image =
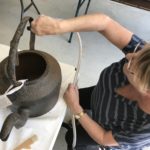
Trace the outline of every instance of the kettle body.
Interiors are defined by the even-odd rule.
[[[59,64],[55,58],[49,54],[45,52],[38,50],[34,49],[35,36],[31,31],[30,46],[30,50],[22,50],[17,53],[17,47],[21,36],[26,24],[32,18],[28,17],[24,17],[19,25],[11,43],[9,56],[3,60],[0,64],[0,94],[3,94],[8,88],[12,83],[15,87],[21,84],[17,81],[23,79],[27,79],[27,80],[22,88],[14,93],[8,96],[12,103],[11,107],[12,112],[5,120],[1,130],[0,135],[1,140],[6,141],[13,127],[19,128],[23,126],[26,122],[29,117],[36,117],[44,114],[51,110],[54,107],[58,100],[61,83],[62,78],[61,71]]]

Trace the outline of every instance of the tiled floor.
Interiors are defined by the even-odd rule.
[[[88,32],[84,33],[80,33],[82,39],[84,51],[83,52],[83,56],[80,73],[79,83],[79,87],[89,86],[94,84],[98,81],[99,74],[102,69],[123,56],[121,52],[115,47],[111,44],[102,36],[95,32]],[[132,31],[146,40],[150,42],[150,13],[147,11],[116,3],[109,0],[99,1],[101,0],[92,0],[88,13],[100,12],[105,13],[113,18]],[[60,61],[64,62],[69,64],[76,65],[77,58],[78,54],[78,43],[75,35],[71,44],[67,42],[69,34],[63,34],[65,35],[53,36],[37,37],[36,48],[42,50],[46,51],[52,54],[56,58]],[[9,45],[20,19],[20,5],[19,1],[11,0],[0,0],[0,43]],[[63,0],[63,2],[60,0],[34,0],[42,14],[48,15],[53,17],[62,18],[68,18],[73,17],[76,9],[77,4],[78,0]],[[66,150],[66,146],[64,140],[65,129],[61,129],[58,138],[54,147],[54,150]],[[21,40],[19,44],[19,49],[24,49],[28,48],[28,43],[29,35],[25,33]],[[25,14],[35,17],[37,16],[35,9],[33,7]],[[84,10],[84,6],[80,13],[81,15]],[[24,2],[27,4],[29,0]]]

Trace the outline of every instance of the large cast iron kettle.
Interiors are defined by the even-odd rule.
[[[12,103],[12,113],[8,116],[4,122],[0,135],[1,140],[6,141],[13,127],[19,128],[23,126],[29,117],[34,117],[42,115],[46,113],[53,108],[56,103],[58,99],[62,77],[61,76],[61,70],[59,65],[57,61],[50,55],[44,52],[34,49],[35,36],[31,31],[30,42],[30,50],[25,50],[17,52],[19,40],[22,35],[26,25],[29,20],[29,22],[33,19],[29,17],[24,17],[19,25],[15,34],[11,42],[10,47],[9,57],[5,58],[0,64],[0,94],[3,94],[7,90],[9,86],[13,84],[14,87],[21,85],[17,80],[23,79],[27,79],[24,86],[16,92],[8,96]]]

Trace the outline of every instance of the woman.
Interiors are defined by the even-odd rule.
[[[80,90],[78,95],[78,91],[77,87],[72,84],[69,85],[64,95],[65,100],[70,109],[79,121],[82,126],[93,140],[97,142],[98,144],[112,148],[115,147],[115,149],[132,149],[137,150],[150,145],[149,138],[150,140],[150,45],[116,22],[109,17],[103,14],[90,14],[92,15],[87,15],[65,20],[60,20],[45,16],[40,16],[32,22],[32,31],[38,35],[51,35],[60,34],[68,32],[85,31],[97,31],[103,35],[112,43],[120,49],[125,54],[125,58],[124,58],[118,62],[112,64],[108,67],[103,70],[101,74],[98,82],[96,86]],[[89,108],[92,109],[92,118],[87,115],[84,111],[85,108]],[[81,98],[79,101],[79,97]]]

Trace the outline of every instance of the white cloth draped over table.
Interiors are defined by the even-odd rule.
[[[29,118],[26,123],[23,127],[19,129],[13,128],[7,141],[5,142],[4,142],[0,140],[0,150],[12,150],[18,145],[19,145],[33,135],[37,135],[38,140],[34,143],[31,146],[32,150],[52,150],[56,139],[65,116],[67,107],[63,99],[63,94],[68,84],[69,83],[73,81],[74,76],[75,72],[75,68],[72,66],[67,64],[61,63],[60,64],[60,65],[62,73],[62,81],[61,88],[58,101],[54,108],[47,113],[41,116],[32,118]],[[0,130],[2,126],[5,119],[11,112],[8,108],[2,108],[4,109],[0,109]],[[9,47],[5,45],[0,44],[0,61],[4,59],[8,55]],[[40,108],[43,109],[45,108]]]

